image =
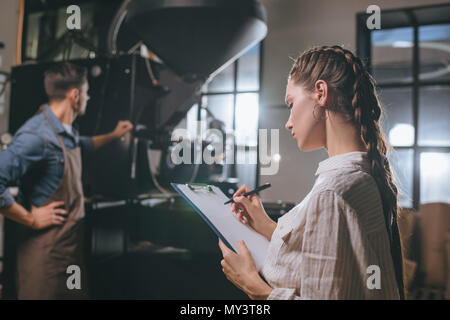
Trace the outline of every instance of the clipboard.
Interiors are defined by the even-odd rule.
[[[182,184],[171,183],[172,187],[190,204],[222,241],[228,247],[235,252],[238,252],[238,242],[243,239],[255,262],[258,271],[260,271],[264,263],[269,246],[269,242],[266,238],[238,220],[231,210],[231,204],[223,205],[229,199],[219,188],[213,185],[202,184],[198,183]]]

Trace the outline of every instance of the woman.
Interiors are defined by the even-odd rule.
[[[374,80],[365,69],[360,59],[341,46],[323,47],[310,49],[297,58],[290,72],[286,92],[286,103],[291,114],[285,128],[290,130],[300,149],[306,151],[325,147],[330,157],[319,163],[313,188],[303,201],[275,222],[268,217],[256,195],[245,197],[239,195],[250,190],[243,186],[235,193],[235,202],[232,207],[238,218],[271,241],[268,252],[261,274],[265,280],[259,275],[252,257],[244,243],[240,241],[238,253],[234,253],[218,240],[224,258],[221,262],[222,269],[228,279],[253,299],[403,299],[402,256],[397,221],[397,189],[392,177],[390,164],[386,156],[387,146],[380,126],[381,106],[377,97]]]

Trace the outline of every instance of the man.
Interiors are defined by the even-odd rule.
[[[119,121],[114,131],[107,134],[91,137],[79,137],[72,125],[77,116],[85,114],[88,97],[87,69],[65,62],[55,65],[45,73],[44,82],[49,101],[47,105],[41,106],[37,114],[27,121],[17,132],[12,142],[5,151],[0,152],[0,212],[6,217],[19,223],[18,229],[16,279],[18,299],[48,299],[87,298],[87,285],[82,252],[83,242],[84,201],[81,179],[81,164],[80,147],[84,150],[96,149],[112,141],[121,137],[132,129],[132,124],[128,121]],[[19,187],[19,195],[16,203],[7,187],[17,183]],[[70,282],[68,271],[70,265],[70,272],[81,273],[81,283],[75,278]]]

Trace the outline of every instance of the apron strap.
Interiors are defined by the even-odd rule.
[[[51,121],[46,111],[45,106],[46,105],[42,105],[41,107],[40,105],[40,111],[42,112],[49,123],[57,137],[60,143],[64,153],[66,153],[66,149],[65,144],[60,134],[59,134],[54,126]]]

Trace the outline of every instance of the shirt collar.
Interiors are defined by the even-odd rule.
[[[62,122],[56,116],[51,109],[48,104],[45,104],[45,108],[48,115],[51,123],[59,135],[60,134],[65,134],[70,137],[74,138],[77,142],[78,134],[78,129],[74,122],[72,126],[72,132],[68,132],[65,128]]]
[[[51,109],[48,104],[45,104],[45,109],[48,116],[49,120],[51,123],[51,124],[57,132],[59,134],[66,132],[66,131],[62,123],[56,116]]]
[[[370,173],[370,164],[367,152],[359,151],[352,152],[336,155],[324,160],[319,163],[318,168],[315,174],[316,176],[321,174],[321,173],[333,170],[338,170],[344,168],[348,168],[360,170],[365,172]]]

